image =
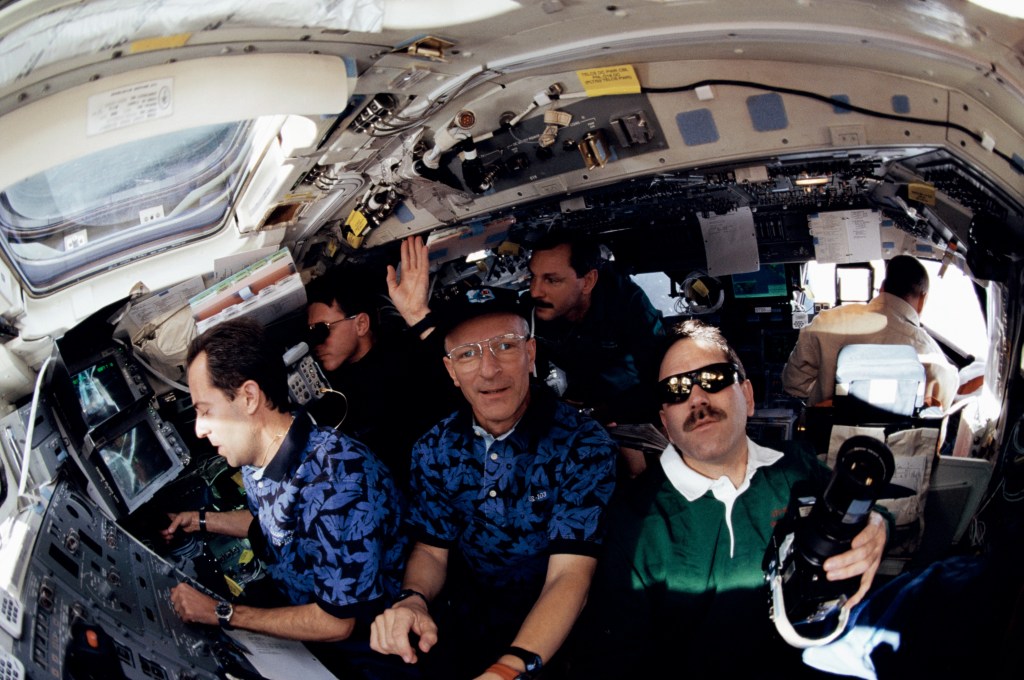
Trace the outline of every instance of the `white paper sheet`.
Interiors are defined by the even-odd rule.
[[[338,680],[301,642],[271,637],[249,631],[235,629],[225,632],[247,649],[246,656],[260,674],[268,680],[294,680],[298,678],[305,680]]]
[[[707,217],[698,216],[704,240],[709,275],[717,276],[758,271],[760,267],[757,246],[756,230],[751,210],[747,206],[723,215],[712,214]]]
[[[821,213],[809,217],[808,224],[815,245],[815,259],[820,263],[842,263],[865,262],[881,259],[882,255],[881,236],[881,213],[867,209]]]

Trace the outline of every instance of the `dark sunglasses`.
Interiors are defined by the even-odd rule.
[[[311,324],[308,325],[308,337],[311,348],[319,345],[326,341],[330,334],[331,327],[345,322],[354,320],[356,317],[348,317],[334,321],[328,322],[324,321]]]
[[[722,362],[708,365],[698,369],[669,376],[658,383],[660,401],[664,404],[676,404],[686,402],[693,390],[693,386],[698,385],[706,392],[714,394],[738,382],[742,382],[744,377],[738,366],[727,362]]]

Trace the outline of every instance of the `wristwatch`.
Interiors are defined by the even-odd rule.
[[[541,656],[531,651],[515,646],[510,646],[503,653],[520,658],[525,663],[525,671],[517,676],[521,680],[530,680],[536,677],[542,668],[543,664]]]
[[[425,595],[413,589],[402,589],[394,601],[395,604],[411,597],[420,597],[429,609],[429,604],[430,604]]]
[[[219,623],[220,627],[226,630],[232,630],[233,628],[230,624],[234,611],[233,605],[229,602],[225,601],[219,601],[216,605],[215,610]]]

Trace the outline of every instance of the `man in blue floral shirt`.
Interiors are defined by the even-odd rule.
[[[442,421],[415,444],[412,456],[412,520],[416,538],[397,603],[378,617],[371,628],[371,647],[422,667],[425,677],[501,679],[534,677],[561,647],[584,603],[600,545],[603,513],[614,485],[616,447],[601,425],[543,391],[531,391],[530,380],[536,349],[514,292],[488,288],[471,290],[454,302],[438,322],[444,333],[445,366],[469,405]]]
[[[245,319],[222,322],[193,341],[188,354],[188,381],[196,412],[196,436],[207,439],[233,468],[241,466],[249,508],[228,512],[189,511],[174,515],[164,534],[168,539],[177,531],[207,531],[252,539],[288,606],[256,607],[220,602],[183,583],[170,592],[174,609],[184,621],[242,628],[279,637],[312,642],[347,642],[331,650],[348,654],[350,664],[366,677],[395,678],[394,663],[367,648],[368,624],[397,593],[407,541],[399,531],[401,517],[400,497],[387,468],[364,445],[330,429],[316,426],[304,412],[289,413],[285,369],[279,353],[265,340],[260,325]]]

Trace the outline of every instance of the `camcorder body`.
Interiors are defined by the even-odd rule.
[[[843,606],[859,588],[860,576],[836,581],[828,581],[822,566],[829,557],[849,550],[854,537],[867,526],[870,513],[879,499],[904,497],[913,493],[910,489],[890,484],[896,464],[887,445],[872,437],[859,435],[850,438],[841,446],[830,479],[819,499],[811,483],[794,486],[786,516],[777,524],[765,554],[763,566],[770,593],[770,614],[781,636],[792,646],[802,648],[827,644],[844,632],[849,613]]]

